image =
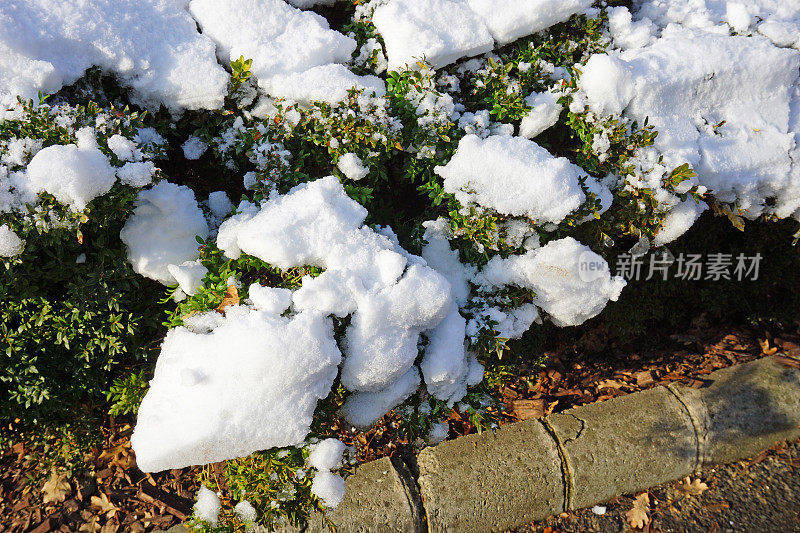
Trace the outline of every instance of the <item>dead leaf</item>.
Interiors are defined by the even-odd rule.
[[[119,466],[123,471],[135,466],[135,459],[131,453],[129,440],[125,442],[104,450],[102,452],[98,457],[98,462],[107,465]]]
[[[67,495],[71,493],[71,487],[67,479],[67,474],[59,474],[54,471],[48,481],[44,484],[42,489],[43,495],[43,503],[59,503],[64,501]]]
[[[682,492],[688,496],[696,496],[701,494],[707,490],[708,488],[707,484],[703,482],[698,478],[693,480],[689,477],[685,477],[682,481],[677,487],[678,490]]]
[[[770,356],[774,354],[778,351],[778,347],[770,347],[768,339],[762,340],[757,340],[762,350],[762,353],[768,356]]]
[[[99,532],[101,530],[101,526],[99,522],[99,517],[93,515],[88,521],[81,525],[78,531],[80,532],[95,533]]]
[[[545,399],[539,399],[537,400],[516,400],[512,402],[513,411],[517,418],[521,420],[525,420],[543,417],[545,412]]]
[[[117,513],[118,508],[111,502],[106,494],[102,493],[99,497],[97,496],[92,496],[90,501],[92,506],[98,508],[102,512],[108,514],[108,516],[112,516]]]
[[[644,371],[635,372],[634,375],[638,386],[645,387],[654,383],[655,382],[652,371],[648,370],[642,370]]]
[[[641,529],[650,522],[649,513],[649,493],[642,493],[635,498],[632,509],[626,513],[626,518],[631,526],[637,529]]]
[[[224,314],[226,307],[239,304],[240,300],[237,287],[232,284],[227,287],[226,294],[219,306],[215,309],[219,312]]]
[[[619,389],[626,384],[619,381],[611,379],[606,379],[597,383],[598,389],[606,388]]]

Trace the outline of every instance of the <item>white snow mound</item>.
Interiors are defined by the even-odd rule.
[[[91,200],[108,192],[116,181],[116,174],[107,157],[96,146],[82,146],[70,145],[54,145],[40,150],[31,160],[27,168],[27,175],[34,190],[50,192],[58,201],[77,211],[83,210]]]
[[[197,32],[196,25],[185,9],[185,0],[85,0],[78,2],[59,0],[11,0],[0,3],[0,104],[9,105],[17,95],[36,100],[38,91],[52,93],[82,77],[87,67],[96,66],[118,77],[122,83],[133,88],[135,99],[145,106],[156,109],[162,104],[175,111],[181,108],[198,109],[216,109],[222,106],[227,89],[228,75],[216,60],[213,41]]]
[[[509,284],[533,290],[536,294],[533,302],[547,313],[557,326],[578,325],[600,313],[609,300],[616,301],[626,283],[622,277],[611,277],[607,261],[571,237],[549,242],[543,246],[521,255],[514,255],[504,259],[498,256],[490,260],[480,275],[480,280],[486,288],[499,288]]]
[[[258,450],[302,444],[309,430],[317,401],[328,396],[341,356],[334,340],[331,320],[318,313],[306,312],[287,318],[241,306],[226,308],[226,316],[210,334],[195,333],[184,327],[172,329],[167,334],[149,390],[139,409],[136,429],[131,439],[139,467],[144,471],[158,471],[246,456]]]
[[[569,214],[579,208],[585,200],[585,195],[580,186],[579,177],[585,175],[581,169],[564,158],[557,158],[536,143],[521,137],[493,136],[481,140],[477,135],[466,135],[460,142],[456,153],[447,165],[435,167],[435,172],[444,178],[444,190],[453,194],[462,205],[477,204],[507,215],[528,217],[540,223],[559,223]]]
[[[220,227],[217,243],[229,258],[237,258],[243,252],[283,269],[308,265],[324,268],[325,272],[315,278],[307,277],[293,296],[295,311],[313,310],[342,317],[353,314],[345,339],[345,360],[342,366],[341,383],[350,390],[378,391],[390,385],[410,369],[417,355],[417,343],[420,332],[436,326],[448,312],[451,302],[450,287],[445,278],[426,266],[421,258],[408,254],[391,239],[362,225],[367,213],[363,207],[347,196],[340,182],[333,175],[310,183],[299,185],[288,194],[265,203],[257,213],[245,213],[232,217]]]

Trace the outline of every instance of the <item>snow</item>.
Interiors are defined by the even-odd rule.
[[[107,145],[108,147],[120,161],[140,161],[142,157],[141,153],[138,149],[135,142],[119,134],[115,134],[107,139]]]
[[[67,145],[54,145],[40,150],[31,160],[27,168],[27,174],[31,184],[35,190],[49,192],[60,202],[67,205],[74,211],[84,210],[91,200],[108,192],[116,181],[115,170],[111,165],[107,157],[95,146],[78,146],[74,144]]]
[[[558,95],[548,91],[549,92],[533,93],[526,98],[526,104],[532,107],[531,111],[521,120],[519,135],[528,139],[532,139],[555,124],[559,118],[563,108],[558,102]]]
[[[338,316],[353,315],[344,339],[345,361],[342,367],[341,382],[348,390],[378,391],[388,386],[409,370],[417,356],[417,342],[421,331],[434,327],[447,314],[451,300],[449,284],[441,275],[424,265],[421,259],[409,255],[389,238],[363,226],[367,210],[347,196],[340,182],[332,176],[296,187],[288,194],[266,202],[257,214],[245,213],[232,217],[220,227],[217,243],[229,258],[237,258],[244,252],[283,269],[307,265],[322,267],[326,271],[316,278],[305,278],[293,297],[296,310],[312,310]]]
[[[443,441],[447,438],[449,431],[449,426],[447,422],[439,422],[432,425],[426,442],[430,445],[435,445]]]
[[[0,104],[12,104],[16,95],[36,100],[38,91],[52,93],[82,77],[86,69],[95,65],[132,88],[137,102],[156,110],[161,103],[172,110],[189,109],[216,109],[222,107],[229,77],[216,60],[212,40],[197,32],[195,23],[186,11],[184,0],[141,0],[134,2],[120,2],[116,0],[87,0],[80,2],[45,0],[9,0],[0,5]]]
[[[590,109],[599,114],[621,114],[630,102],[634,95],[635,87],[633,76],[628,64],[615,55],[598,54],[591,57],[583,68],[580,80],[580,85],[588,97]]]
[[[634,21],[631,13],[626,7],[622,6],[615,7],[607,8],[608,16],[609,32],[612,38],[614,46],[619,49],[639,48],[652,43],[656,32],[656,26],[648,19]]]
[[[142,471],[157,471],[245,456],[258,450],[300,445],[308,433],[317,401],[327,396],[333,383],[341,356],[333,336],[332,320],[314,312],[302,312],[290,318],[241,306],[230,306],[216,328],[209,333],[195,333],[184,327],[174,328],[168,332],[156,365],[155,375],[139,410],[137,424],[131,442]]]
[[[189,160],[197,160],[205,153],[208,148],[208,145],[196,136],[189,136],[181,146],[185,158]]]
[[[217,53],[221,61],[227,63],[242,56],[253,60],[251,71],[262,90],[275,96],[306,101],[314,100],[333,101],[355,83],[362,83],[369,88],[376,88],[377,82],[370,78],[360,78],[346,72],[346,68],[331,68],[330,63],[347,63],[357,46],[355,40],[329,28],[327,20],[316,13],[300,10],[280,0],[231,0],[224,2],[213,0],[191,0],[189,10],[200,25],[204,33],[217,43]]]
[[[646,18],[656,23],[659,27],[664,28],[673,23],[681,25],[687,28],[700,29],[711,32],[727,33],[729,27],[739,33],[745,34],[755,25],[776,22],[797,22],[800,18],[800,4],[794,1],[778,0],[750,0],[743,2],[724,0],[636,0],[633,5],[637,8],[637,18]]]
[[[479,276],[482,285],[488,289],[512,285],[533,290],[536,294],[533,303],[547,313],[557,326],[578,325],[600,313],[609,300],[616,301],[625,285],[624,279],[618,276],[612,277],[607,262],[601,257],[571,237],[567,237],[547,243],[541,247],[521,255],[512,255],[505,259],[498,256],[491,259]]]
[[[252,283],[248,290],[249,297],[256,309],[275,314],[281,314],[291,306],[292,302],[292,291],[288,289],[263,286],[257,283]]]
[[[234,506],[234,511],[238,517],[240,521],[246,525],[250,524],[254,524],[257,518],[257,512],[250,502],[246,500],[242,500]]]
[[[208,272],[207,268],[197,261],[185,261],[179,265],[169,264],[167,267],[168,272],[172,275],[177,282],[180,288],[185,294],[190,296],[196,294],[198,290],[202,285],[203,279]]]
[[[312,7],[316,5],[321,5],[332,6],[337,0],[287,0],[288,3],[298,8],[305,9]]]
[[[482,140],[474,135],[467,135],[460,141],[456,153],[447,165],[435,167],[435,172],[444,178],[444,191],[453,194],[462,205],[477,204],[507,215],[528,217],[540,223],[559,223],[569,214],[579,208],[586,198],[580,186],[579,178],[584,172],[565,158],[557,158],[534,142],[520,137],[492,136]]]
[[[344,497],[345,491],[345,481],[339,476],[327,471],[321,471],[316,474],[313,480],[311,489],[312,493],[320,499],[325,507],[329,509],[334,509],[339,505]]]
[[[202,211],[196,201],[193,191],[187,187],[161,181],[157,185],[138,194],[136,207],[133,214],[126,222],[120,233],[121,240],[126,244],[128,258],[137,273],[170,286],[178,281],[169,271],[168,264],[179,265],[184,262],[196,260],[199,255],[196,235],[205,238],[209,231]]]
[[[138,162],[129,162],[116,169],[116,175],[120,183],[133,187],[140,188],[150,184],[156,171],[156,167],[152,161],[140,161]]]
[[[221,509],[221,504],[218,496],[203,484],[197,492],[196,501],[194,508],[194,515],[197,519],[205,521],[215,527],[218,522],[219,513]]]
[[[789,114],[800,66],[800,52],[776,47],[759,35],[744,37],[684,28],[672,25],[664,29],[660,38],[647,47],[591,57],[579,82],[587,96],[590,109],[602,113],[619,113],[642,124],[646,117],[659,133],[654,147],[665,156],[664,164],[673,167],[688,161],[698,174],[697,181],[721,202],[734,203],[747,219],[776,211],[768,200],[774,198],[777,204],[786,203],[781,199],[797,197],[800,183],[792,179],[793,165],[790,153],[795,144],[795,131],[789,130]]]
[[[356,181],[362,179],[368,175],[369,169],[365,167],[361,159],[353,153],[346,153],[339,157],[337,162],[337,166],[342,173],[349,179]]]
[[[693,198],[688,198],[669,211],[664,220],[661,228],[653,240],[654,246],[660,246],[673,241],[685,233],[708,207],[705,202],[696,202]]]
[[[468,6],[477,13],[487,26],[495,40],[497,45],[503,45],[567,20],[571,15],[583,12],[593,5],[591,0],[467,0]]]
[[[455,62],[458,58],[478,55],[491,50],[495,43],[486,25],[474,11],[462,0],[391,0],[387,3],[379,6],[373,14],[372,21],[385,43],[389,70],[394,71],[415,66],[416,62],[424,59],[436,68]]]
[[[20,254],[24,249],[24,241],[6,224],[0,225],[0,257],[13,257]]]
[[[592,0],[389,0],[379,3],[372,16],[372,21],[384,41],[388,58],[388,70],[400,70],[406,68],[415,68],[417,61],[424,59],[438,69],[463,57],[475,56],[489,51],[493,48],[545,29],[591,7]]]
[[[350,89],[364,90],[364,94],[379,97],[384,96],[386,92],[384,81],[373,75],[357,76],[346,67],[339,64],[327,64],[314,67],[304,71],[275,75],[260,82],[261,87],[268,93],[275,97],[297,102],[303,105],[309,105],[314,101],[324,102],[333,105],[345,100]]]
[[[466,305],[470,290],[469,281],[476,275],[476,269],[470,265],[464,264],[460,262],[458,251],[451,249],[448,239],[449,227],[447,220],[442,217],[434,221],[427,221],[422,224],[425,229],[423,238],[427,243],[422,250],[422,256],[430,267],[446,277],[451,286],[452,295],[457,304],[462,307]]]
[[[458,307],[454,301],[448,314],[437,327],[427,333],[429,340],[420,367],[429,393],[440,400],[447,401],[450,406],[464,397],[466,393],[466,380],[469,369],[465,345],[466,321],[459,311]]]
[[[234,206],[227,195],[224,191],[215,191],[210,193],[207,202],[210,210],[213,216],[220,221],[234,209]]]
[[[320,442],[313,446],[308,459],[308,464],[318,470],[336,470],[342,466],[342,457],[346,447],[339,439],[329,438]]]
[[[372,392],[355,392],[349,396],[340,410],[342,415],[353,425],[360,428],[367,428],[379,420],[388,412],[416,392],[420,384],[419,370],[413,366],[410,370],[383,390]]]

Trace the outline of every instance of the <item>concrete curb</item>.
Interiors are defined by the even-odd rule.
[[[692,474],[711,464],[736,461],[753,455],[779,441],[800,438],[800,370],[780,365],[773,356],[708,374],[701,389],[674,385],[660,387],[576,408],[540,419],[505,425],[494,433],[471,435],[422,450],[417,460],[417,477],[402,461],[385,459],[363,465],[348,481],[346,500],[330,515],[340,532],[503,531],[558,513],[603,502],[621,494],[636,492]],[[311,524],[306,531],[321,531],[319,522]]]

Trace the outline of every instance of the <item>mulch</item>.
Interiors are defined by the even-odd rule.
[[[716,370],[778,353],[787,357],[788,364],[796,364],[800,357],[800,327],[771,331],[751,327],[709,324],[701,316],[687,330],[656,335],[632,346],[610,344],[602,329],[588,330],[579,341],[558,343],[547,352],[548,362],[545,369],[520,363],[516,374],[496,390],[503,405],[497,413],[501,425],[544,415],[658,386],[677,382],[696,387],[703,386],[703,376]],[[171,470],[154,474],[142,473],[136,466],[129,439],[131,424],[121,421],[106,429],[105,445],[86,454],[84,469],[80,472],[43,473],[26,443],[22,442],[0,452],[0,533],[63,531],[114,533],[120,531],[138,532],[165,529],[183,521],[190,514],[197,485],[198,467]],[[367,432],[356,431],[341,420],[342,440],[357,447],[359,460],[363,462],[385,456],[414,454],[419,445],[397,437],[397,416],[389,414]],[[475,431],[466,416],[455,412],[449,417],[450,439]],[[62,488],[45,503],[43,484],[48,481]]]

